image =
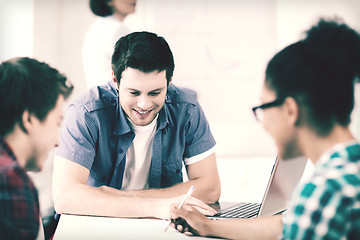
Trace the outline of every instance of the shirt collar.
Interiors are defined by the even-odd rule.
[[[130,127],[122,108],[121,107],[119,103],[117,105],[117,114],[115,123],[116,123],[114,130],[114,134],[117,135],[123,135],[133,131],[132,130],[131,127]],[[164,104],[158,115],[157,123],[159,131],[160,130],[165,129],[168,124],[168,110],[166,106],[166,104]]]
[[[10,156],[12,160],[16,161],[16,158],[11,148],[5,141],[1,136],[0,139],[0,145],[5,153],[9,156]]]
[[[333,158],[333,155],[336,153],[342,152],[345,149],[350,146],[355,144],[359,144],[358,142],[354,140],[355,141],[349,141],[336,144],[330,149],[322,154],[320,158],[319,159],[317,164],[321,165],[326,164],[329,159]]]
[[[128,133],[132,131],[126,119],[126,117],[120,104],[119,103],[119,99],[117,96],[117,103],[116,118],[114,130],[114,134],[117,135],[123,135]]]
[[[178,93],[177,91],[171,83],[168,86],[164,104],[162,108],[159,113],[158,126],[159,126],[158,129],[161,130],[166,128],[169,124],[169,114],[168,105],[169,105],[173,103],[173,99],[176,95]]]
[[[159,123],[158,128],[159,130],[166,129],[166,128],[169,124],[169,114],[168,105],[172,104],[174,100],[174,99],[178,93],[177,89],[170,83],[168,86],[164,105],[162,109],[160,110],[159,115]]]
[[[169,120],[168,122],[168,110],[166,104],[166,100],[164,104],[164,105],[160,111],[159,113],[158,124],[158,129],[161,130],[165,128],[168,124]]]

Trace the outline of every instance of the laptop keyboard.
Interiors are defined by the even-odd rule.
[[[239,205],[237,205],[233,207],[222,211],[216,215],[214,216],[221,218],[252,218],[257,216],[259,212],[260,206],[260,204],[258,203],[242,203]]]

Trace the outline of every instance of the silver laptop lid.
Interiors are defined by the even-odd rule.
[[[303,157],[297,157],[292,159],[284,160],[277,157],[277,159],[273,167],[272,173],[265,192],[260,209],[258,216],[268,216],[277,214],[286,210],[288,204],[291,197],[293,191],[299,183],[302,177],[305,167],[307,163],[307,158]]]

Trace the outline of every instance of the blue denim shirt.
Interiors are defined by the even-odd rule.
[[[121,189],[126,159],[126,153],[135,136],[129,125],[119,102],[119,96],[113,83],[109,82],[108,84],[92,88],[69,106],[64,128],[61,133],[60,144],[55,150],[55,154],[80,164],[90,170],[88,184],[94,186],[105,185]],[[169,187],[182,182],[182,162],[185,158],[189,158],[205,152],[215,146],[215,141],[212,135],[206,118],[197,100],[196,92],[169,84],[164,106],[160,111],[157,123],[157,128],[153,143],[153,152],[150,169],[149,182],[149,188],[160,188]]]

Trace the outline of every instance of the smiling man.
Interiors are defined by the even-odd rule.
[[[53,193],[55,208],[58,213],[66,213],[105,216],[132,217],[145,217],[168,218],[171,203],[180,201],[192,184],[197,188],[189,202],[202,209],[204,213],[213,214],[213,210],[204,203],[216,202],[220,196],[220,185],[215,156],[215,142],[204,114],[197,100],[196,93],[191,90],[177,87],[171,83],[174,69],[173,55],[166,41],[155,34],[147,32],[135,32],[119,39],[115,46],[112,61],[113,79],[105,85],[92,88],[70,106],[67,120],[61,136],[61,144],[56,150],[53,181]],[[183,183],[182,167],[184,163],[189,180]]]

